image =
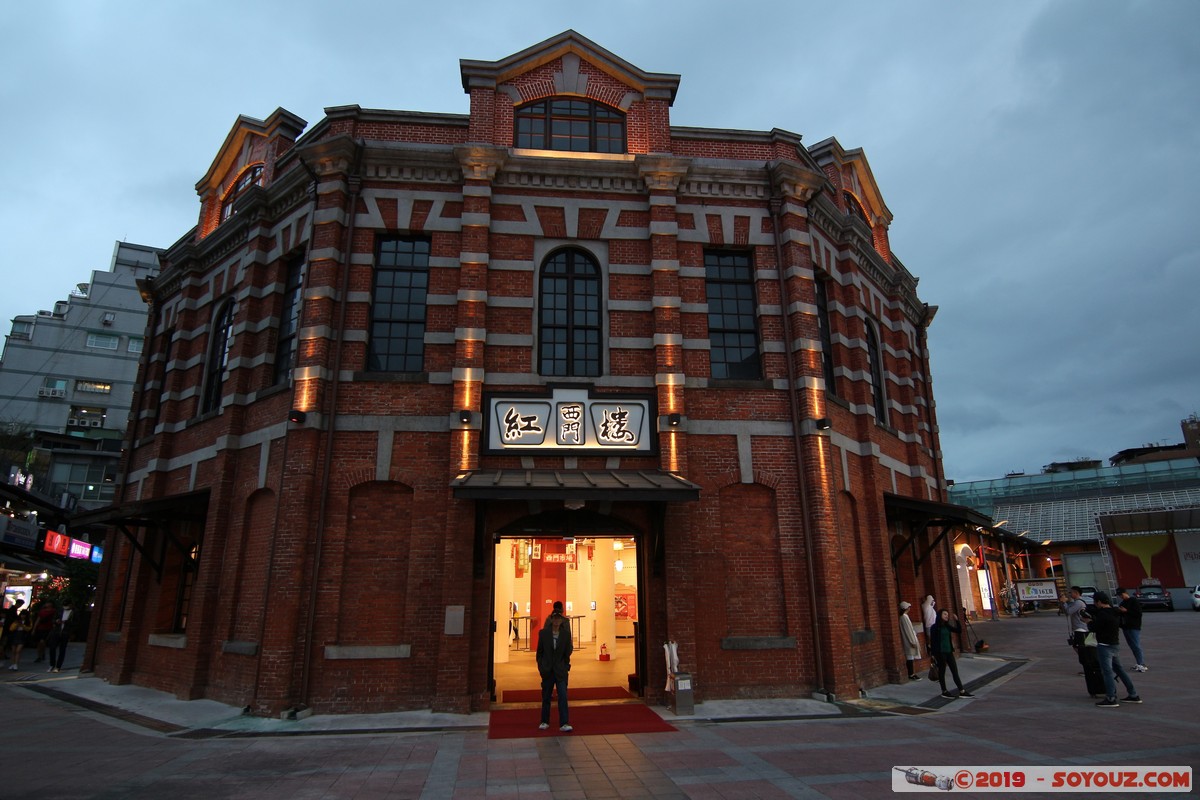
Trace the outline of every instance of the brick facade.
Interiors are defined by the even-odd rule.
[[[676,640],[703,698],[804,696],[821,689],[845,696],[904,675],[894,611],[898,600],[949,595],[950,563],[941,545],[919,565],[891,556],[907,530],[885,518],[884,492],[938,501],[944,499],[924,328],[933,316],[915,295],[916,280],[888,248],[888,212],[862,153],[829,140],[807,148],[796,134],[670,127],[670,109],[680,77],[641,71],[572,31],[498,62],[462,61],[469,116],[339,107],[310,129],[283,109],[263,121],[240,118],[202,181],[199,225],[165,253],[162,275],[146,286],[154,322],[143,365],[122,490],[127,509],[187,497],[199,514],[126,519],[108,554],[88,657],[99,676],[242,705],[264,714],[304,705],[329,713],[425,708],[462,712],[488,707],[493,561],[480,539],[537,509],[562,507],[560,500],[469,500],[456,496],[450,481],[467,470],[515,469],[666,471],[701,487],[695,502],[634,502],[611,498],[596,509],[638,529],[644,642]],[[649,453],[488,454],[482,443],[485,395],[542,395],[553,385],[651,397],[657,446]],[[598,378],[555,378],[539,375],[537,306],[540,264],[563,245],[584,250],[602,269],[603,367]],[[381,236],[422,233],[431,244],[421,373],[383,373],[369,369],[375,258]],[[717,248],[750,255],[761,377],[750,381],[713,379],[704,253]],[[562,96],[590,99],[625,112],[627,153],[612,155],[514,149],[514,108],[527,102]],[[290,383],[272,384],[288,263],[305,263],[297,355]],[[201,411],[214,357],[215,315],[232,300],[234,315],[218,410]],[[815,286],[825,281],[835,386],[826,386]],[[643,682],[648,702],[662,700],[664,665],[650,652]],[[233,200],[231,217],[219,220],[237,180],[260,162],[264,179]],[[445,632],[446,610],[462,606],[463,635]],[[873,374],[883,375],[886,419],[877,418]],[[859,199],[869,222],[847,213],[843,191]],[[872,365],[868,330],[879,341]]]

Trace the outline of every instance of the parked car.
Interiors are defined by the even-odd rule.
[[[1197,585],[1191,590],[1192,604],[1193,611],[1200,611],[1200,585]]]
[[[1094,595],[1097,590],[1095,586],[1080,586],[1081,599],[1086,605],[1088,610],[1091,611],[1095,609],[1094,600]]]
[[[1140,586],[1135,594],[1143,610],[1160,609],[1174,611],[1173,599],[1168,591],[1160,585],[1152,584],[1148,584]]]

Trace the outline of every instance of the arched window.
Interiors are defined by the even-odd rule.
[[[262,184],[263,164],[255,164],[246,169],[238,178],[228,191],[222,201],[221,216],[221,222],[225,221],[233,215],[233,207],[236,200],[253,186]]]
[[[870,221],[862,205],[857,198],[850,192],[844,190],[843,194],[845,202],[847,206],[848,213],[866,223],[870,227]]]
[[[600,270],[595,261],[583,249],[565,248],[552,254],[542,265],[539,282],[539,373],[548,376],[594,377],[601,375],[601,343]]]
[[[625,114],[615,109],[589,100],[569,98],[557,98],[537,101],[517,108],[514,115],[514,140],[517,148],[542,149],[575,152],[626,153]]]
[[[882,356],[878,337],[872,324],[868,322],[866,326],[866,336],[871,379],[873,404],[877,423],[884,425],[890,425],[890,420],[888,415]]]
[[[201,407],[201,415],[219,409],[233,337],[232,333],[234,313],[234,302],[230,300],[219,308],[213,319],[209,337],[209,344],[205,374],[205,381]]]

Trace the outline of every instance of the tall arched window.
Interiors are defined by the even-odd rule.
[[[232,333],[234,313],[234,302],[229,300],[217,310],[210,331],[208,352],[206,364],[204,389],[201,406],[201,415],[219,409],[233,337]]]
[[[517,108],[514,114],[514,140],[517,148],[542,149],[576,152],[621,153],[626,152],[625,115],[618,110],[590,100],[573,98],[558,98],[537,101]]]
[[[598,265],[585,251],[577,248],[566,248],[555,252],[543,263],[539,280],[539,374],[550,376],[594,377],[601,375],[601,343],[600,272]]]
[[[872,324],[865,322],[868,354],[872,387],[873,405],[877,422],[882,425],[890,425],[888,413],[882,357],[878,336]]]

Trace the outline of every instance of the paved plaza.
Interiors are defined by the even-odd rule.
[[[960,658],[962,676],[976,699],[945,700],[928,680],[875,688],[866,697],[830,704],[806,699],[700,703],[691,718],[676,717],[667,707],[654,709],[679,729],[672,733],[590,736],[583,730],[556,738],[487,740],[487,714],[439,715],[425,712],[272,720],[243,716],[239,709],[209,701],[182,702],[162,693],[131,686],[112,686],[77,672],[83,645],[73,645],[63,674],[47,674],[27,656],[22,671],[0,670],[2,797],[162,799],[443,798],[872,798],[892,796],[892,771],[895,766],[1200,766],[1200,612],[1146,613],[1143,640],[1149,672],[1132,676],[1145,703],[1100,710],[1086,693],[1073,651],[1066,646],[1066,621],[1052,610],[1021,618],[975,622],[974,632],[990,644],[987,653]],[[1151,793],[1112,795],[1151,798]]]

